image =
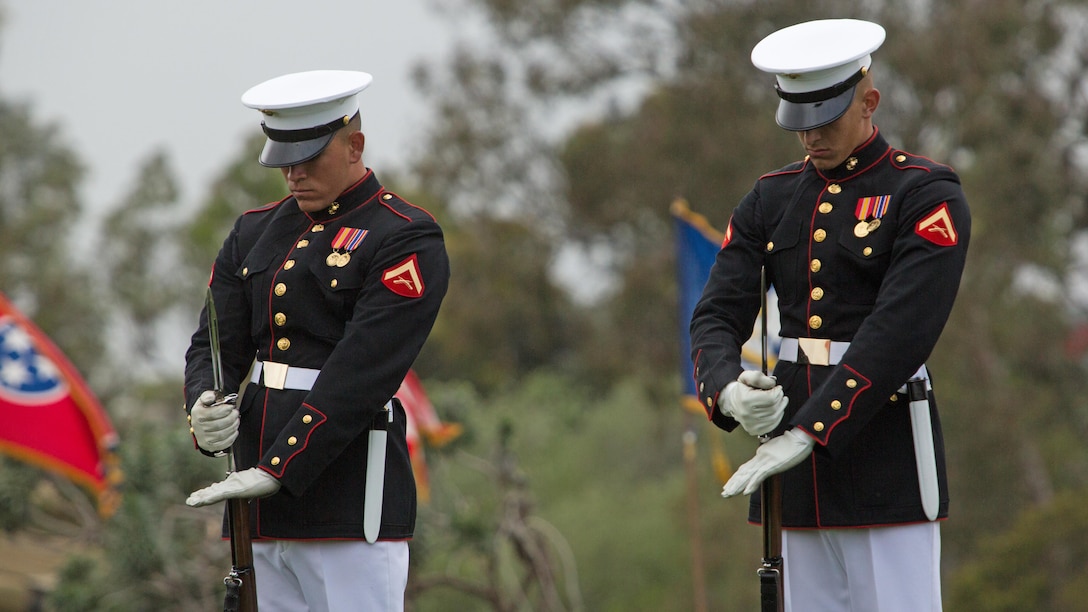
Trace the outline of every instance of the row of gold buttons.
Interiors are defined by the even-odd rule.
[[[281,462],[281,458],[278,456],[274,456],[270,461],[271,466],[278,466]],[[312,422],[312,415],[305,415],[302,417],[302,421],[304,424],[308,424]],[[287,441],[288,445],[293,446],[297,444],[297,437],[291,436]]]

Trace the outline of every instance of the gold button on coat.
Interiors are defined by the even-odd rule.
[[[285,283],[278,283],[274,288],[274,292],[276,296],[283,296],[286,292],[287,289]]]
[[[242,275],[245,276],[249,275],[248,274],[248,267],[244,267],[242,271]]]
[[[812,289],[810,296],[813,300],[818,301],[822,299],[824,295],[824,290],[820,287],[816,287]]]
[[[846,165],[846,169],[852,171],[857,167],[858,161],[857,157],[851,157],[847,159]]]
[[[289,270],[293,268],[295,264],[295,260],[291,259],[289,259],[284,263],[283,268],[285,270]]]
[[[902,163],[902,162],[906,161],[906,156],[902,154],[898,154],[895,158],[897,162]]]
[[[308,424],[312,422],[312,416],[310,415],[307,415],[303,416],[302,421],[304,424]]]
[[[823,431],[825,426],[822,422],[816,422],[813,426],[813,430],[816,432],[821,432]]]
[[[275,324],[278,326],[283,326],[286,322],[286,315],[281,312],[275,314],[274,317]]]
[[[382,196],[383,200],[388,200],[392,199],[393,195],[387,193]]]
[[[846,381],[846,386],[851,389],[856,388],[858,384],[856,380],[851,378]]]
[[[296,244],[297,249],[298,248],[304,248],[308,246],[309,242],[308,240],[304,239],[303,240],[299,240]]]
[[[813,315],[809,320],[809,327],[812,329],[819,329],[822,325],[822,318],[817,315]]]
[[[277,342],[277,348],[281,350],[287,350],[290,346],[291,343],[289,339],[285,338],[280,338]]]
[[[840,410],[842,406],[841,402],[838,400],[833,400],[830,405],[833,410]]]
[[[774,243],[772,242],[768,242],[766,246],[766,250],[767,252],[771,252],[772,251],[774,247]]]
[[[330,282],[330,287],[335,288],[338,284],[338,283],[337,279],[332,279]]]
[[[322,232],[324,229],[324,225],[320,224],[315,224],[317,225],[314,225],[311,231],[316,233],[318,232]]]
[[[827,191],[832,194],[840,194],[842,190],[839,184],[832,184],[828,186]]]
[[[277,456],[278,457],[274,457],[270,460],[270,464],[273,466],[278,466],[281,461],[281,459]]]
[[[708,407],[712,407],[713,405],[713,398],[712,398],[708,396],[706,399],[706,403]]]
[[[810,263],[810,270],[813,272],[819,272],[822,266],[821,260],[817,259],[813,259]]]
[[[816,242],[823,242],[826,238],[826,231],[822,229],[817,229],[814,233],[813,237]]]
[[[833,209],[833,205],[829,202],[824,201],[820,204],[818,209],[820,213],[825,214],[830,213]]]
[[[865,247],[863,250],[863,255],[868,256],[872,254],[872,248],[870,247]]]
[[[287,443],[292,446],[297,444],[297,438],[294,436],[292,436],[288,438]]]

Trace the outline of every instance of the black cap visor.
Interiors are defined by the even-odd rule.
[[[789,131],[804,131],[818,128],[833,122],[842,116],[852,103],[856,85],[833,97],[815,102],[792,102],[785,99],[780,100],[776,115],[776,120],[779,126]]]
[[[331,133],[314,139],[295,142],[284,142],[267,139],[259,158],[260,164],[267,167],[280,168],[303,163],[317,157],[328,145],[335,134]]]
[[[285,167],[302,163],[318,156],[328,145],[335,133],[349,123],[354,116],[345,116],[333,120],[325,124],[303,129],[291,130],[272,129],[262,122],[262,128],[268,138],[259,159],[261,164],[268,167]]]

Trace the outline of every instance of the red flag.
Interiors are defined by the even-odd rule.
[[[407,440],[414,474],[420,499],[425,502],[429,499],[429,483],[424,454],[424,444],[439,447],[456,438],[461,432],[461,425],[442,422],[413,370],[409,371],[395,396],[403,403],[407,417]]]
[[[100,512],[108,517],[115,510],[119,500],[115,488],[121,478],[115,449],[118,439],[109,418],[78,372],[47,336],[0,294],[0,441],[0,451],[26,462],[62,475],[93,491],[98,498]]]

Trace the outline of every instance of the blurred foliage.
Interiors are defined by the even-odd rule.
[[[692,610],[687,526],[680,441],[686,424],[673,413],[661,413],[642,385],[632,380],[614,385],[603,398],[566,376],[537,371],[511,392],[484,399],[464,383],[432,384],[427,387],[433,401],[468,431],[465,437],[429,456],[433,502],[421,509],[419,533],[413,543],[413,569],[409,585],[414,610]],[[539,536],[551,557],[552,572],[564,605],[511,606],[509,576],[498,577],[499,597],[486,577],[500,569],[519,566],[506,562],[511,523]],[[721,504],[715,487],[709,485],[697,493],[714,523],[712,541],[732,544],[715,548],[714,575],[753,576],[758,554],[758,532],[745,525],[746,504]],[[734,600],[739,610],[756,607],[757,589],[732,589],[729,580],[711,582],[715,596]],[[700,482],[713,482],[706,448],[697,462]],[[752,561],[725,569],[728,558]]]
[[[952,516],[943,526],[943,570],[948,610],[1075,610],[1088,594],[1082,532],[1088,528],[1087,357],[1061,349],[1087,318],[1082,293],[1086,224],[1088,4],[1082,0],[850,1],[462,0],[462,8],[483,16],[490,34],[461,45],[443,64],[419,67],[416,83],[434,107],[421,155],[405,170],[375,169],[388,186],[434,213],[445,229],[453,271],[450,292],[417,368],[442,417],[463,424],[466,433],[445,448],[428,448],[432,502],[420,508],[409,589],[410,610],[697,610],[692,567],[705,571],[709,609],[755,609],[759,530],[745,525],[746,503],[720,501],[710,453],[723,441],[733,466],[752,456],[754,441],[724,434],[678,408],[675,263],[668,205],[679,195],[719,227],[758,176],[800,156],[795,137],[774,126],[772,80],[750,66],[749,49],[774,28],[832,15],[874,19],[889,30],[873,69],[883,96],[876,120],[890,143],[956,166],[974,211],[973,236],[960,298],[931,362],[941,407],[952,492]],[[87,499],[50,476],[5,459],[0,466],[0,525],[8,532],[63,534],[77,543],[49,598],[54,610],[204,610],[219,603],[230,551],[219,539],[220,510],[185,508],[185,493],[219,477],[225,466],[193,452],[181,405],[181,372],[165,368],[183,352],[216,251],[238,213],[284,197],[283,177],[255,162],[264,137],[255,129],[194,209],[181,206],[170,159],[155,152],[119,203],[79,202],[80,164],[53,126],[39,125],[29,106],[0,101],[0,288],[61,347],[88,379],[119,429],[125,482],[123,506],[109,521],[92,514]],[[685,433],[698,435],[695,460],[685,465],[680,440]],[[106,213],[100,228],[86,221],[89,206]],[[691,541],[703,543],[699,567],[691,557]]]
[[[976,558],[957,571],[949,590],[948,609],[972,609],[1002,612],[1029,610],[1075,610],[1081,608],[1088,594],[1088,540],[1083,537],[1084,529],[1088,522],[1088,494],[1083,490],[1066,491],[1049,500],[1020,514],[1011,528],[983,542]]]

